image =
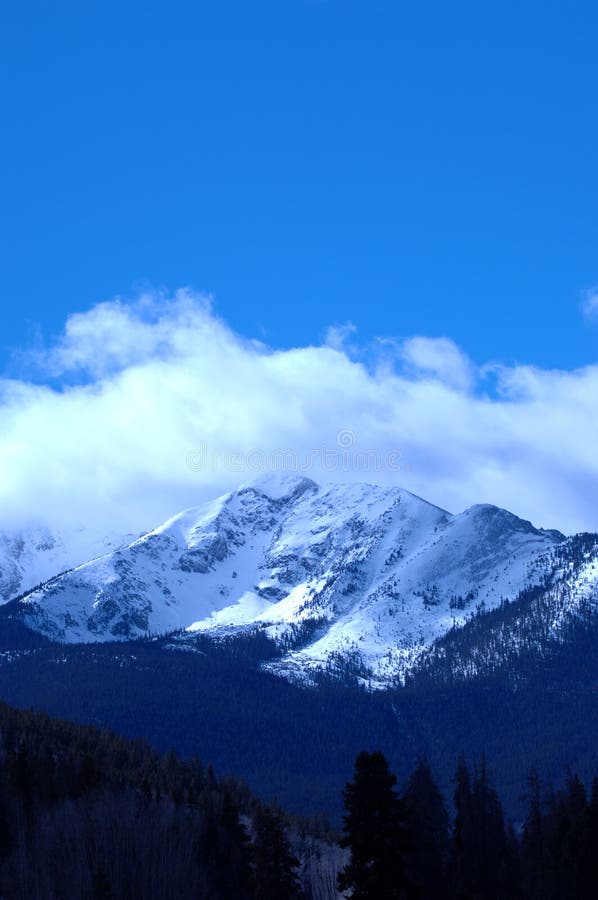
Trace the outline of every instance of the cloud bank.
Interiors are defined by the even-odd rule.
[[[32,520],[69,525],[80,522],[120,531],[150,529],[176,511],[199,503],[252,478],[269,465],[300,469],[316,480],[357,480],[400,485],[453,512],[483,501],[503,506],[539,525],[569,531],[598,529],[598,365],[574,371],[547,371],[528,366],[477,366],[449,339],[417,336],[405,341],[384,340],[360,357],[352,327],[330,332],[324,345],[275,350],[237,335],[213,313],[208,299],[183,289],[171,297],[148,293],[129,305],[115,300],[69,318],[60,341],[36,357],[37,378],[0,381],[0,527]]]

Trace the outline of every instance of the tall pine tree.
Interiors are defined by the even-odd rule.
[[[260,807],[254,817],[254,836],[252,854],[254,873],[254,900],[299,900],[302,895],[296,872],[299,862],[292,854],[281,819],[267,807]]]
[[[421,759],[417,764],[405,788],[404,799],[409,823],[410,841],[407,850],[408,871],[411,880],[417,889],[419,896],[439,899],[446,896],[446,872],[450,847],[449,838],[449,817],[443,797],[433,777],[429,763],[426,759]]]
[[[406,854],[407,840],[406,817],[404,805],[396,790],[396,778],[389,770],[387,761],[381,752],[362,752],[357,756],[354,778],[346,787],[343,794],[346,813],[344,817],[344,835],[341,845],[350,850],[350,862],[339,875],[338,884],[341,891],[351,890],[351,900],[402,900],[412,895],[406,871]]]
[[[482,897],[488,900],[510,896],[510,875],[514,870],[515,861],[509,858],[511,843],[508,839],[501,805],[497,794],[489,779],[485,760],[483,756],[481,762],[475,773],[473,781],[463,758],[459,760],[455,781],[454,801],[456,813],[454,825],[453,852],[453,870],[457,897]]]

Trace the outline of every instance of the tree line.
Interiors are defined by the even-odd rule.
[[[401,791],[383,753],[362,751],[356,758],[354,776],[343,791],[344,814],[342,835],[320,820],[299,820],[257,799],[242,782],[230,777],[218,778],[212,768],[194,759],[182,760],[173,752],[159,753],[143,741],[124,738],[111,731],[51,718],[44,714],[18,710],[0,703],[0,900],[233,900],[332,900],[342,896],[357,900],[568,900],[583,900],[598,895],[598,778],[589,788],[573,773],[557,791],[532,771],[528,777],[525,819],[514,825],[507,821],[483,756],[473,768],[461,757],[456,768],[450,807],[440,790],[427,760],[420,759]]]
[[[354,777],[344,791],[345,816],[342,844],[349,852],[349,860],[338,876],[338,889],[354,900],[513,900],[589,900],[598,896],[598,779],[594,779],[590,793],[576,775],[570,775],[564,787],[556,792],[532,771],[528,780],[526,819],[516,828],[506,821],[499,798],[491,782],[484,758],[471,770],[461,757],[455,774],[452,817],[426,760],[420,760],[401,794],[397,789],[397,780],[382,752],[361,752],[357,758]]]
[[[5,900],[165,900],[231,898],[242,900],[296,900],[304,895],[299,880],[299,860],[295,858],[288,838],[289,824],[280,811],[257,800],[243,784],[231,778],[217,779],[212,769],[195,760],[182,761],[172,752],[160,755],[142,741],[130,741],[109,731],[52,719],[43,714],[16,710],[0,703],[0,899]]]

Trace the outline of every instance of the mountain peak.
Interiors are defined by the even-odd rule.
[[[318,491],[318,485],[311,479],[295,473],[273,471],[264,473],[240,486],[237,493],[241,493],[250,490],[263,495],[272,500],[280,500],[299,497],[307,491]]]
[[[531,521],[522,518],[511,512],[501,507],[485,503],[470,506],[463,512],[462,516],[476,519],[495,528],[506,528],[537,535],[545,535],[559,541],[565,539],[565,535],[556,530],[537,528]]]
[[[131,543],[55,578],[22,599],[20,606],[25,623],[49,636],[64,641],[106,641],[181,630],[219,633],[249,628],[260,631],[286,649],[278,669],[303,675],[347,654],[360,657],[363,667],[382,683],[406,670],[423,648],[466,619],[481,603],[487,610],[516,595],[537,576],[537,560],[558,542],[558,535],[544,533],[500,508],[482,504],[454,516],[403,489],[355,482],[318,484],[299,473],[271,472],[260,475],[229,494],[179,514]]]

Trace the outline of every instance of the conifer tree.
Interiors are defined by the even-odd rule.
[[[459,761],[456,777],[456,785],[454,798],[456,813],[454,828],[454,876],[458,896],[483,897],[487,900],[509,896],[506,886],[510,879],[510,873],[515,867],[515,861],[508,858],[510,845],[508,841],[502,808],[497,794],[489,780],[485,758],[483,756],[472,780],[463,757]]]
[[[526,818],[521,839],[521,856],[523,871],[523,886],[525,894],[528,898],[540,898],[547,895],[547,880],[548,870],[546,857],[547,851],[547,826],[543,809],[542,792],[542,782],[536,770],[532,769],[528,777],[527,810]]]
[[[470,773],[464,758],[460,756],[458,763],[455,778],[454,802],[455,812],[453,832],[452,876],[457,896],[466,896],[470,891],[474,880],[475,830],[473,800]]]
[[[92,879],[92,887],[90,895],[90,900],[114,900],[114,895],[107,875],[103,866],[100,865],[95,868]]]
[[[406,872],[406,852],[407,840],[406,817],[404,805],[396,790],[396,778],[389,770],[387,761],[381,752],[362,752],[357,757],[353,782],[348,783],[343,794],[345,807],[343,847],[350,849],[350,862],[339,875],[338,884],[341,891],[351,890],[351,900],[401,900],[412,895]]]
[[[292,855],[283,824],[278,816],[268,808],[261,806],[254,817],[253,865],[254,871],[254,900],[298,900],[302,895],[296,872],[300,862]]]
[[[422,758],[417,764],[405,788],[404,800],[409,822],[410,840],[407,855],[409,876],[420,896],[440,898],[446,895],[446,872],[449,850],[449,817],[443,797],[433,777],[429,762]]]
[[[506,868],[507,838],[503,812],[497,792],[491,784],[489,779],[485,757],[483,755],[474,779],[473,792],[474,813],[476,821],[475,835],[477,887],[489,898],[505,896],[502,887]]]

